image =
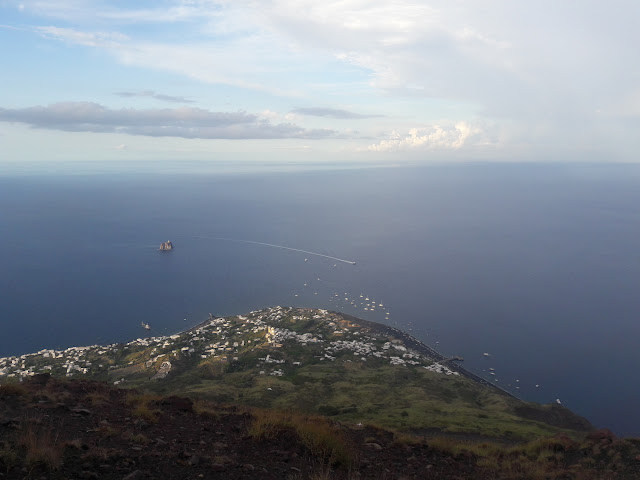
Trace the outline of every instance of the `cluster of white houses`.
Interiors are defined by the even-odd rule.
[[[136,363],[155,371],[154,379],[164,378],[172,369],[172,358],[190,357],[205,361],[209,359],[225,361],[236,361],[246,352],[264,348],[265,356],[253,357],[261,368],[260,374],[278,376],[284,375],[281,364],[287,362],[294,367],[301,367],[305,361],[304,357],[294,359],[288,350],[277,353],[286,344],[294,343],[314,348],[313,358],[319,361],[340,359],[347,361],[374,359],[387,360],[391,365],[422,366],[432,372],[450,375],[458,373],[407,347],[399,340],[390,340],[380,335],[370,335],[367,330],[342,318],[339,314],[318,310],[273,307],[241,316],[222,318],[213,318],[193,329],[179,334],[137,339],[125,344],[97,345],[82,347],[72,347],[65,350],[42,350],[36,353],[18,356],[0,358],[0,380],[4,377],[24,377],[48,371],[69,376],[80,374],[94,374],[122,368]],[[297,322],[308,322],[309,328],[303,334],[292,330]],[[114,383],[122,383],[121,378]]]

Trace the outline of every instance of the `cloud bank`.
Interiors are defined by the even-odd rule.
[[[203,109],[188,107],[169,109],[111,109],[93,102],[65,102],[49,105],[15,109],[0,108],[0,121],[24,123],[32,127],[73,132],[119,133],[157,137],[172,137],[210,139],[279,139],[290,138],[317,139],[335,136],[336,132],[326,129],[306,129],[290,123],[273,124],[255,115],[244,112],[213,112]]]
[[[457,150],[480,138],[478,138],[482,132],[480,128],[472,126],[465,122],[460,122],[452,126],[447,126],[435,125],[423,128],[416,128],[410,129],[407,135],[401,135],[396,132],[392,133],[391,138],[369,146],[366,150],[378,152],[389,152],[419,150]]]

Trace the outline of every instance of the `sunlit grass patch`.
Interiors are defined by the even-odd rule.
[[[92,392],[88,394],[85,397],[89,404],[94,407],[98,407],[103,406],[109,404],[109,397],[105,394],[101,392]]]
[[[142,445],[146,445],[150,443],[151,443],[151,441],[148,437],[144,435],[139,433],[135,433],[128,431],[123,434],[123,438],[126,440],[136,444]]]
[[[155,395],[144,393],[141,394],[133,393],[127,396],[127,404],[131,406],[133,415],[141,418],[150,423],[156,423],[161,413],[159,409],[152,407],[157,406],[157,402],[162,398]]]
[[[287,432],[291,432],[297,436],[312,458],[324,464],[339,466],[348,469],[354,462],[355,450],[342,433],[339,428],[329,423],[325,418],[305,415],[285,413],[271,410],[265,410],[255,409],[253,413],[253,420],[248,429],[249,435],[255,438],[266,440],[273,439]]]
[[[18,439],[18,444],[25,448],[25,461],[27,465],[32,466],[41,465],[50,470],[56,470],[62,465],[63,461],[64,446],[58,441],[58,437],[53,428],[38,426],[30,422],[25,422],[21,433]]]
[[[212,419],[217,419],[219,415],[218,410],[215,405],[211,402],[201,399],[195,399],[193,406],[193,411],[200,416],[205,417]]]

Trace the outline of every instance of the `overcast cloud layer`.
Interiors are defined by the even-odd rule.
[[[0,120],[45,129],[213,139],[318,139],[312,147],[398,158],[404,152],[456,151],[474,159],[481,150],[515,160],[527,150],[550,155],[560,151],[602,160],[622,159],[635,162],[640,139],[635,130],[640,122],[640,68],[636,51],[639,40],[640,3],[633,1],[489,1],[484,2],[345,0],[325,2],[270,0],[136,2],[130,5],[87,0],[61,0],[54,2],[20,2],[8,0],[0,4],[3,53],[11,61],[12,71],[0,80],[5,100],[0,102]],[[167,110],[159,106],[164,102],[191,106]]]

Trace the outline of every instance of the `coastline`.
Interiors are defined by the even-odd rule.
[[[524,401],[511,393],[465,369],[455,362],[455,358],[448,358],[406,332],[384,324],[363,319],[344,313],[336,311],[305,307],[277,307],[266,307],[256,311],[268,310],[274,308],[295,309],[307,311],[324,311],[340,317],[358,327],[378,333],[390,339],[398,339],[407,347],[429,358],[442,365],[446,364],[446,368],[477,383],[490,388],[501,394],[520,401]],[[14,359],[24,358],[42,354],[49,356],[49,352],[53,352],[54,357],[63,352],[82,352],[98,348],[126,348],[129,344],[152,341],[165,338],[172,338],[195,331],[206,326],[213,320],[242,316],[241,314],[218,317],[211,314],[208,318],[192,326],[179,330],[173,334],[157,335],[151,335],[135,339],[128,342],[118,342],[107,345],[72,346],[60,351],[48,349],[16,356],[2,357],[0,360],[8,361]]]
[[[440,362],[447,360],[447,358],[424,343],[406,332],[390,326],[376,322],[366,320],[339,312],[331,311],[340,315],[352,322],[364,327],[376,330],[388,336],[392,336],[399,337],[409,347]],[[465,369],[461,366],[453,361],[449,361],[446,367],[478,383],[491,388],[506,396],[525,402],[526,401],[500,387]]]
[[[330,313],[342,316],[345,319],[357,325],[377,331],[389,337],[394,337],[399,338],[409,347],[428,357],[432,358],[437,362],[441,362],[448,359],[435,350],[406,332],[384,324],[363,319],[341,312],[332,310],[328,310]],[[518,400],[523,402],[527,402],[506,390],[465,369],[454,361],[448,361],[447,366],[450,370],[458,372],[459,374],[484,386],[491,388],[504,395]],[[186,333],[203,327],[212,319],[209,318],[201,322],[178,333],[179,334]],[[319,310],[314,308],[302,307],[282,307],[285,308],[300,308],[304,310]],[[213,318],[226,318],[224,317],[219,317],[213,316]]]

